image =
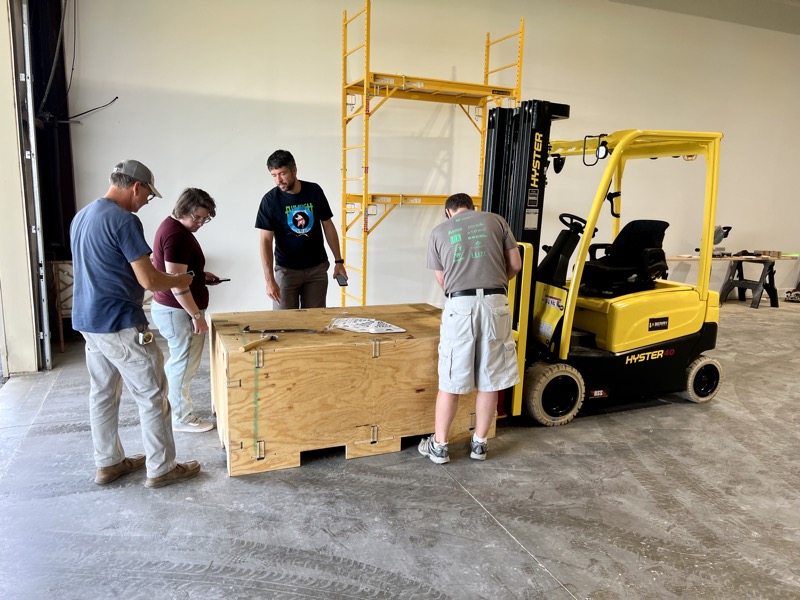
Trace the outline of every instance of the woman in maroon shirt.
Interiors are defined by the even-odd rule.
[[[164,366],[169,385],[169,400],[172,410],[173,430],[181,432],[204,432],[214,428],[214,424],[199,418],[194,412],[193,401],[190,392],[190,384],[199,367],[208,325],[203,314],[208,305],[209,297],[207,286],[219,284],[219,277],[205,270],[205,258],[201,247],[194,234],[216,215],[216,204],[209,194],[199,188],[187,188],[180,196],[171,214],[159,225],[154,242],[153,263],[157,269],[169,273],[193,272],[194,276],[189,288],[175,288],[155,293],[151,307],[152,320],[168,343],[170,355]]]

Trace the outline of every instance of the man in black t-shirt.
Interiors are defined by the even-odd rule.
[[[255,226],[261,230],[260,252],[268,296],[272,299],[274,309],[318,308],[325,307],[328,282],[327,273],[329,264],[323,242],[324,237],[335,259],[333,278],[340,274],[348,278],[341,255],[338,234],[332,220],[332,213],[322,188],[316,183],[298,180],[296,164],[291,152],[277,149],[267,160],[267,167],[277,185],[261,199]]]

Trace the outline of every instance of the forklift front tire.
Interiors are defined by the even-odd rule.
[[[700,354],[695,360],[691,362],[686,371],[686,390],[682,395],[687,399],[696,403],[704,403],[713,399],[717,395],[722,378],[722,371],[721,364],[715,359]]]
[[[523,386],[523,395],[527,408],[528,414],[538,422],[546,426],[557,426],[564,425],[571,421],[581,408],[585,395],[585,387],[583,379],[578,370],[566,363],[536,363],[525,371]]]

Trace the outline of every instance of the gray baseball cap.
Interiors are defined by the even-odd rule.
[[[128,176],[148,186],[156,197],[162,198],[162,196],[155,187],[155,182],[153,173],[149,168],[139,161],[128,159],[117,164],[111,173],[120,173]]]

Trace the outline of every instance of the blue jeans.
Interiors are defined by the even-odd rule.
[[[193,400],[190,393],[190,384],[199,367],[206,335],[195,335],[192,318],[185,310],[161,305],[154,301],[151,304],[151,314],[153,321],[159,332],[168,342],[170,354],[164,368],[169,386],[168,398],[172,409],[173,424],[182,424],[193,420]]]
[[[156,343],[141,345],[138,340],[140,331],[146,331],[145,327],[132,327],[115,333],[103,334],[81,332],[86,341],[86,359],[90,380],[90,399],[89,406],[95,463],[98,468],[112,466],[124,460],[125,454],[118,431],[120,400],[123,382],[138,405],[148,477],[159,477],[171,471],[176,465],[174,440],[170,420],[170,407],[166,399],[167,385],[162,368],[163,356]]]

